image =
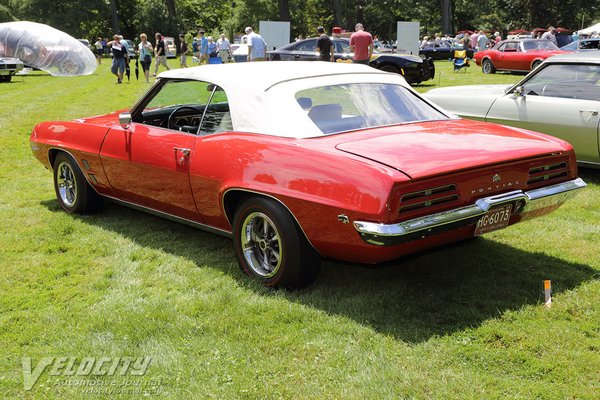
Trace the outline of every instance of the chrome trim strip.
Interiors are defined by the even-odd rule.
[[[144,212],[176,222],[177,222],[215,234],[231,239],[232,237],[232,232],[227,231],[207,225],[171,214],[154,209],[134,203],[112,197],[113,196],[101,195],[105,198],[120,205],[140,211]]]
[[[569,198],[575,196],[579,189],[586,188],[586,184],[580,177],[573,180],[538,189],[525,192],[518,190],[478,199],[475,204],[420,217],[394,224],[387,224],[359,221],[353,222],[355,228],[359,234],[366,242],[377,245],[392,245],[420,239],[474,223],[491,208],[508,204],[516,204],[515,213],[528,212],[554,205],[560,205]]]

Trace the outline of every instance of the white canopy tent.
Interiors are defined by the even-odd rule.
[[[600,23],[595,24],[585,29],[579,30],[579,34],[588,35],[590,35],[596,32],[600,33]]]

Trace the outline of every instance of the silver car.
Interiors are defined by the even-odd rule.
[[[570,142],[574,146],[579,164],[600,168],[600,52],[583,52],[553,56],[547,59],[540,66],[514,85],[481,85],[438,88],[426,92],[425,97],[449,111],[466,118],[498,123],[545,133]]]

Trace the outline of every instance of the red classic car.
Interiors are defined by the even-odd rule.
[[[316,277],[322,256],[354,262],[375,263],[493,231],[552,211],[586,185],[578,176],[573,148],[564,141],[525,130],[460,119],[446,113],[414,92],[402,77],[360,65],[317,62],[270,62],[205,66],[163,72],[145,96],[129,110],[71,121],[54,121],[37,124],[30,137],[34,157],[54,172],[54,184],[59,205],[67,212],[82,213],[95,211],[107,199],[233,238],[236,256],[243,271],[269,286],[300,287],[310,284]]]
[[[487,74],[495,73],[497,71],[529,71],[535,68],[545,59],[553,55],[565,53],[550,41],[545,39],[515,39],[513,40],[506,40],[497,44],[491,49],[475,53],[474,58],[477,65],[482,67],[482,71]]]

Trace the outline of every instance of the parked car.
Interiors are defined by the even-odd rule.
[[[403,75],[408,82],[417,84],[434,78],[435,74],[435,67],[433,61],[429,59],[423,60],[420,56],[411,55],[382,53],[375,50],[370,62],[370,66],[383,71],[395,73]],[[320,57],[316,51],[316,46],[317,38],[310,38],[291,43],[276,50],[268,52],[269,59],[273,61],[315,61]],[[353,55],[350,50],[349,39],[343,38],[332,38],[334,46],[334,57],[337,62],[351,62]]]
[[[589,38],[587,39],[582,39],[574,41],[567,45],[560,48],[561,50],[566,51],[581,51],[596,50],[600,50],[600,38]]]
[[[600,167],[600,116],[600,53],[596,52],[559,55],[546,59],[540,66],[514,85],[481,85],[440,88],[428,91],[424,96],[451,112],[467,118],[503,124],[542,132],[566,140],[573,145],[579,162],[583,165]]]
[[[248,53],[248,48],[247,44],[235,44],[231,45],[231,56],[235,62],[239,62],[238,63],[247,61]]]
[[[431,58],[434,60],[448,60],[454,58],[454,51],[458,48],[451,46],[450,42],[444,41],[437,44],[431,40],[423,47],[419,51],[419,55],[425,58]],[[473,58],[473,49],[467,49],[467,58]],[[462,50],[462,46],[461,48],[458,50]]]
[[[84,39],[77,39],[77,40],[93,52],[92,46],[89,41],[90,40]]]
[[[123,39],[124,42],[126,43],[128,55],[131,60],[135,59],[136,55],[136,50],[137,48],[132,40],[127,39]]]
[[[165,53],[166,57],[170,59],[178,57],[177,56],[177,47],[175,43],[175,39],[172,37],[164,37],[165,47]]]
[[[27,67],[43,70],[55,76],[89,75],[93,73],[97,66],[96,58],[89,48],[76,39],[47,25],[24,21],[0,23],[0,57],[14,58],[18,59]]]
[[[0,57],[0,82],[11,82],[12,76],[23,69],[23,63],[19,60],[15,58]]]
[[[553,55],[565,53],[550,41],[545,39],[516,39],[514,40],[506,40],[497,44],[491,49],[475,53],[474,58],[477,65],[482,67],[482,71],[487,74],[495,73],[497,71],[528,71],[532,70],[540,64],[545,59]]]
[[[267,62],[214,65],[166,71],[159,75],[155,84],[131,109],[83,119],[43,122],[33,128],[30,145],[35,157],[54,173],[54,185],[59,205],[69,214],[96,211],[104,198],[233,238],[235,254],[242,270],[268,286],[301,287],[310,284],[318,273],[321,256],[354,262],[377,263],[447,243],[466,239],[551,212],[586,185],[578,176],[573,148],[562,140],[524,130],[455,118],[422,98],[399,75],[382,72],[364,65],[307,62]]]

